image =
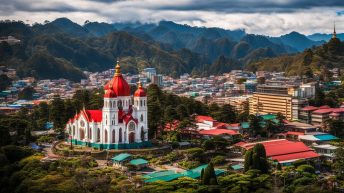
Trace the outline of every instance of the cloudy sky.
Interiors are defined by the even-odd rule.
[[[157,22],[161,20],[170,20],[179,23],[188,24],[194,26],[219,27],[229,29],[244,29],[249,33],[262,34],[274,36],[288,33],[292,31],[297,31],[306,34],[311,34],[316,32],[327,33],[331,33],[333,28],[333,22],[336,21],[337,32],[344,32],[344,0],[0,0],[0,19],[21,20],[28,23],[41,22],[45,20],[51,21],[60,17],[67,17],[77,23],[84,24],[85,20],[107,22],[131,21],[152,22]]]

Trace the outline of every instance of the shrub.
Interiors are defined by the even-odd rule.
[[[213,163],[215,165],[219,165],[223,164],[226,160],[225,161],[226,157],[224,156],[218,155],[220,156],[217,156],[211,159],[211,163]]]
[[[201,163],[198,161],[182,161],[177,163],[179,164],[178,165],[183,168],[186,169],[190,169],[195,168],[199,166],[200,166]]]
[[[297,167],[297,171],[302,172],[307,172],[312,174],[316,172],[315,171],[314,167],[310,165],[304,164],[305,165],[301,165]]]
[[[6,145],[8,146],[3,146],[1,149],[2,151],[6,156],[8,160],[12,163],[20,160],[33,154],[34,152],[34,150],[28,147],[21,147],[13,145]]]
[[[192,148],[185,150],[185,153],[188,160],[198,160],[203,156],[204,150],[201,148]]]

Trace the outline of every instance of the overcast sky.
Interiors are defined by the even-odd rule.
[[[21,20],[28,23],[41,22],[45,20],[53,20],[60,17],[66,17],[82,25],[86,21],[84,20],[106,22],[132,21],[149,22],[157,22],[161,20],[170,20],[179,23],[188,24],[194,26],[219,27],[229,29],[244,29],[249,33],[262,34],[275,36],[288,33],[292,31],[297,31],[306,34],[311,34],[316,32],[325,33],[331,33],[333,30],[333,22],[336,21],[336,26],[338,33],[344,32],[344,0],[0,0],[0,19],[8,19]]]

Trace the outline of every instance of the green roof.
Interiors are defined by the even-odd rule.
[[[164,171],[159,171],[153,172],[149,174],[144,175],[143,178],[150,179],[148,178],[153,178],[165,176],[169,175],[176,174],[176,172],[172,170],[162,170]]]
[[[233,165],[232,166],[231,165],[232,169],[237,170],[243,169],[245,167],[241,164],[236,164],[238,165]]]
[[[133,165],[137,165],[146,164],[149,162],[147,160],[140,158],[139,159],[135,159],[130,161],[129,163]]]
[[[183,174],[179,173],[177,173],[173,174],[164,176],[156,177],[157,178],[152,178],[145,180],[146,183],[149,182],[161,181],[165,181],[166,182],[171,181],[180,177],[183,177]]]
[[[249,128],[250,125],[249,122],[242,122],[241,125],[243,129],[245,129]]]
[[[131,157],[131,154],[126,153],[122,153],[112,158],[113,162],[114,161],[120,162],[125,160],[130,157]]]
[[[173,171],[168,170],[164,171],[156,172],[143,176],[143,178],[146,178],[145,182],[154,182],[159,180],[162,181],[170,181],[176,179],[180,177],[189,177],[195,179],[200,177],[202,169],[205,169],[208,165],[206,164],[204,165],[202,165],[193,169],[188,170],[180,173],[176,173]],[[224,173],[224,170],[219,169],[215,169],[215,173],[216,175],[220,175]],[[154,177],[149,177],[152,176]]]
[[[260,116],[264,119],[262,120],[269,120],[276,119],[276,115],[270,114],[264,114],[266,115],[262,115]]]

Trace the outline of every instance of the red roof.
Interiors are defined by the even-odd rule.
[[[308,151],[306,152],[302,152],[290,154],[275,156],[271,157],[272,160],[276,160],[280,162],[282,161],[295,160],[311,158],[319,157],[320,155],[312,151]]]
[[[208,116],[207,116],[197,115],[195,118],[197,123],[198,122],[211,121],[215,121],[212,117]]]
[[[138,89],[135,91],[134,96],[137,97],[146,97],[146,95],[145,91],[142,87],[141,83],[139,83]]]
[[[223,129],[213,129],[209,130],[202,130],[198,132],[202,135],[223,135],[221,134],[236,135],[240,133],[237,133],[237,132],[233,130]]]
[[[102,121],[102,111],[100,110],[86,110],[86,113],[88,117],[87,117],[89,121],[100,122]]]
[[[320,109],[313,111],[313,113],[318,114],[323,114],[330,113],[334,110],[331,108],[327,109]]]
[[[294,142],[283,139],[281,140],[275,140],[260,142],[259,143],[263,144],[265,148],[267,157],[269,157],[273,159],[273,160],[277,159],[279,161],[293,160],[311,158],[320,156],[317,153],[313,152],[313,150],[305,145],[304,143],[300,142]],[[247,150],[253,148],[256,143],[252,143],[248,144],[245,144],[239,145]]]
[[[123,77],[120,71],[120,67],[117,63],[115,75],[114,76],[104,87],[105,90],[112,89],[118,97],[119,96],[130,96],[130,88],[128,84],[124,78]]]
[[[215,128],[218,129],[228,129],[226,128],[230,125],[228,123],[218,122],[215,123]]]
[[[231,123],[233,124],[229,124],[229,126],[234,127],[239,127],[240,125],[240,123]]]
[[[115,92],[113,90],[110,89],[106,90],[106,91],[104,95],[104,98],[115,98],[116,96]]]
[[[285,134],[290,135],[303,135],[305,134],[301,132],[297,132],[289,131]]]
[[[311,106],[307,106],[303,108],[300,110],[307,111],[313,111],[318,109],[318,107]]]
[[[327,105],[322,105],[324,106],[320,106],[319,109],[327,109],[331,108],[331,107]]]

